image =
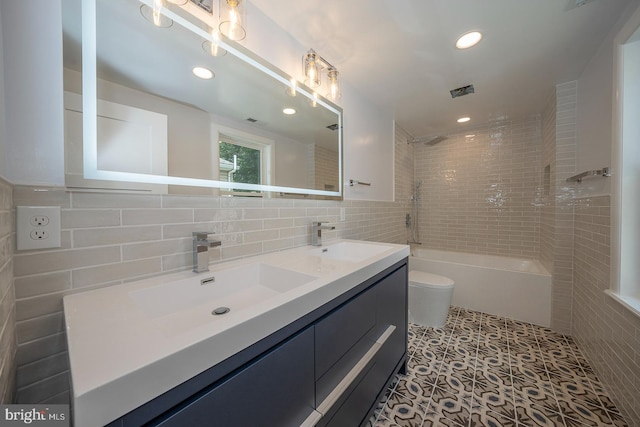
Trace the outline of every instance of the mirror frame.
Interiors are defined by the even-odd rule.
[[[343,200],[343,111],[341,107],[318,95],[314,96],[311,89],[299,82],[296,85],[296,92],[337,114],[338,134],[338,191],[332,191],[270,185],[238,183],[229,183],[224,181],[112,171],[98,169],[97,132],[97,0],[82,0],[82,71],[83,139],[83,173],[85,178],[112,181],[121,181],[184,186],[228,189],[229,188],[263,192],[280,193],[283,198],[287,194],[316,196],[326,198]],[[283,88],[291,87],[292,78],[284,72],[240,45],[222,36],[215,40],[211,34],[183,17],[165,8],[162,13],[203,39],[218,44],[230,54],[235,56],[253,68],[272,77],[275,81],[282,84]],[[152,0],[137,0],[143,4],[152,7]]]

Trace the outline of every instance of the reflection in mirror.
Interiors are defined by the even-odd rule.
[[[254,196],[309,195],[320,197],[342,197],[342,110],[322,97],[316,101],[310,90],[293,82],[291,78],[231,41],[212,36],[212,29],[217,28],[217,18],[198,5],[206,2],[191,0],[184,6],[169,5],[162,9],[164,26],[154,26],[148,12],[152,0],[63,0],[65,88],[65,133],[67,185],[71,187],[111,188],[166,193],[186,193]]]

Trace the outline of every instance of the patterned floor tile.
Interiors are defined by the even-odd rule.
[[[517,413],[517,421],[519,426],[521,425],[529,427],[555,427],[564,426],[564,421],[560,414],[556,413],[549,413],[543,409],[542,409],[534,405],[527,407],[518,407],[516,411]]]
[[[486,408],[479,408],[478,410],[474,410],[471,416],[470,425],[472,427],[515,427],[517,424],[515,417],[509,418],[503,416]]]
[[[559,403],[561,411],[565,418],[565,423],[571,422],[573,425],[602,426],[613,425],[613,424],[606,410],[600,407],[594,407],[579,401],[560,401]]]
[[[393,392],[381,412],[380,417],[400,426],[420,426],[422,423],[425,410],[422,406],[414,402],[410,399],[398,393]]]
[[[623,419],[574,341],[547,328],[452,306],[444,328],[429,328],[409,325],[409,355],[407,375],[398,375],[396,384],[385,393],[389,400],[380,404],[369,421],[368,427],[437,427],[514,426],[520,427],[553,426],[628,426]]]
[[[515,422],[516,417],[515,413],[516,407],[513,398],[503,389],[496,387],[491,383],[485,382],[476,382],[474,387],[472,404],[473,412],[480,410],[489,410],[494,413],[505,419],[510,419]]]
[[[434,386],[430,384],[422,382],[419,378],[410,373],[410,374],[399,379],[398,383],[393,391],[409,399],[414,403],[426,407],[430,402]]]
[[[410,359],[408,366],[416,380],[421,384],[433,384],[435,383],[444,362],[425,358],[423,355],[416,355]]]
[[[474,374],[476,370],[475,365],[475,358],[466,358],[468,359],[453,360],[443,363],[441,373],[446,374],[448,373],[465,377],[470,379],[474,379]]]
[[[448,372],[447,373],[439,375],[435,383],[436,387],[442,390],[445,390],[455,395],[457,399],[468,401],[471,401],[474,383],[473,378],[469,378],[462,375],[458,375],[454,373]]]
[[[461,396],[457,395],[451,390],[447,390],[436,387],[432,396],[432,400],[427,412],[427,414],[435,413],[440,415],[440,421],[445,425],[459,425],[468,426],[471,413],[471,393]]]

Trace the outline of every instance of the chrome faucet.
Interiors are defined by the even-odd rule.
[[[223,242],[216,240],[211,240],[207,237],[214,233],[206,232],[192,232],[193,238],[193,271],[197,273],[208,271],[209,258],[208,253],[208,248],[220,246]]]
[[[336,226],[327,226],[321,225],[327,223],[326,221],[313,221],[312,224],[312,246],[322,246],[322,237],[321,230],[334,230]]]

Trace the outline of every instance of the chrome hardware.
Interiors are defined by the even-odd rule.
[[[322,246],[322,237],[321,230],[334,230],[336,226],[327,226],[321,225],[328,223],[325,221],[313,221],[312,224],[312,246]]]
[[[193,272],[199,273],[208,271],[208,265],[209,261],[208,248],[220,246],[223,242],[216,240],[211,240],[207,237],[214,233],[206,232],[192,232],[193,240]]]

